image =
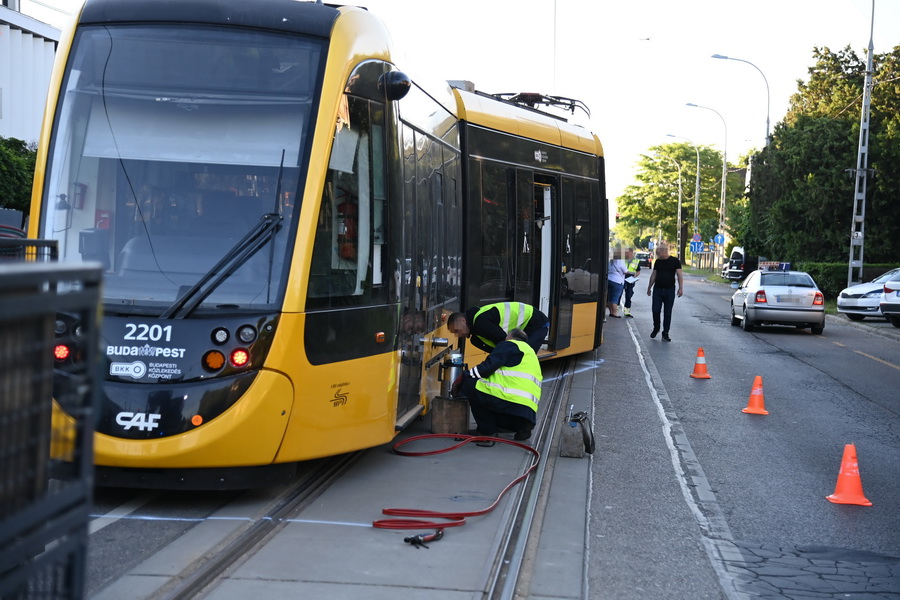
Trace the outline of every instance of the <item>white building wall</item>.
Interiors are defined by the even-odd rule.
[[[0,136],[14,138],[36,143],[40,135],[41,123],[55,55],[55,42],[58,38],[58,31],[13,11],[0,7]],[[40,33],[33,32],[29,25],[34,25],[34,29],[39,29]]]

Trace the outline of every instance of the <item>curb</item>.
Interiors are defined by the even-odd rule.
[[[877,328],[862,322],[852,321],[841,315],[836,315],[826,314],[826,321],[851,327],[868,332],[874,335],[895,341],[900,341],[900,328],[893,328],[889,329],[883,328]]]

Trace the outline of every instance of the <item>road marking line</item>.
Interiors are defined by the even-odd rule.
[[[89,534],[92,534],[117,521],[129,515],[157,498],[161,495],[162,491],[146,492],[125,503],[106,514],[98,516],[89,523]]]
[[[831,342],[834,344],[840,347],[846,347],[846,345],[842,343],[838,342]]]
[[[854,352],[868,358],[895,369],[900,370],[900,366],[894,364],[883,360],[858,350],[854,350]]]
[[[666,409],[670,402],[666,388],[648,352],[646,357],[636,336],[634,327],[629,321],[628,328],[646,384],[660,420],[674,470],[684,498],[698,526],[700,539],[728,600],[747,600],[750,596],[739,589],[740,575],[729,569],[728,560],[742,560],[742,556],[736,545],[725,515],[696,455],[693,451],[684,428],[674,411]]]

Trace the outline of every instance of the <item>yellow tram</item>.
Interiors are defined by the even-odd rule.
[[[389,35],[380,21],[364,9],[282,0],[184,0],[161,7],[155,0],[87,0],[59,48],[40,144],[29,235],[58,240],[61,261],[93,261],[103,264],[103,386],[94,442],[99,484],[153,487],[243,487],[290,476],[295,462],[384,444],[424,411],[437,393],[440,358],[457,343],[445,326],[446,315],[470,305],[507,300],[534,303],[552,318],[548,352],[563,355],[591,350],[600,344],[608,230],[601,144],[592,133],[515,101],[486,95],[460,85],[427,90],[397,68]],[[62,313],[57,321],[57,385],[79,357],[79,322]]]

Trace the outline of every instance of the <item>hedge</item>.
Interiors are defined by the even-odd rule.
[[[793,269],[807,272],[812,276],[819,288],[828,299],[836,299],[841,291],[847,287],[848,264],[845,262],[841,263],[799,262],[792,265]],[[863,264],[863,281],[868,282],[899,265],[884,263],[882,264]]]

